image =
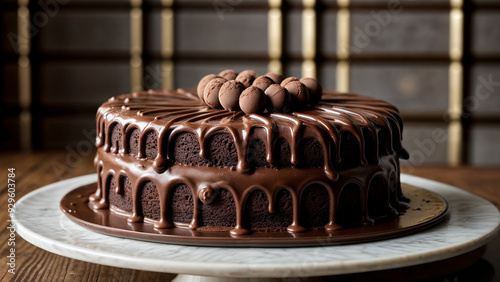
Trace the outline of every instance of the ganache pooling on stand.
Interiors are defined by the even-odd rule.
[[[408,198],[401,193],[399,158],[408,158],[408,154],[401,144],[403,124],[397,108],[383,101],[353,94],[324,91],[314,78],[287,78],[273,72],[260,77],[251,69],[238,73],[232,70],[225,70],[218,74],[207,75],[200,80],[197,89],[151,90],[111,98],[98,109],[95,165],[98,173],[97,191],[89,198],[93,209],[109,209],[127,216],[129,222],[152,221],[156,229],[173,228],[189,228],[193,230],[229,232],[236,237],[254,232],[306,232],[310,230],[323,229],[330,232],[354,226],[375,224],[380,221],[393,220],[408,207]]]

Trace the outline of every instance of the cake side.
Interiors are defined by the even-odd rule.
[[[100,173],[99,181],[104,187],[102,197],[107,197],[112,206],[128,213],[130,222],[141,222],[144,217],[156,220],[156,228],[167,228],[173,225],[203,230],[228,230],[241,231],[269,229],[273,230],[297,232],[310,228],[326,228],[332,230],[359,224],[371,224],[375,220],[388,220],[397,215],[403,204],[398,196],[397,163],[395,155],[383,156],[379,164],[370,163],[365,166],[342,170],[336,183],[325,177],[321,168],[284,168],[279,170],[271,168],[258,168],[250,175],[242,174],[229,167],[193,167],[181,164],[174,164],[170,169],[159,175],[150,167],[150,161],[104,153],[99,148],[98,165]],[[255,216],[268,220],[254,221]],[[161,207],[167,208],[161,214],[154,211],[162,211]],[[282,215],[271,220],[277,213]],[[271,226],[265,223],[272,220]],[[248,205],[255,207],[247,210]],[[275,224],[277,218],[281,224]]]
[[[207,107],[192,90],[140,92],[110,99],[97,112],[97,126],[98,130],[96,164],[99,174],[98,189],[93,197],[95,208],[106,208],[110,205],[130,213],[130,221],[141,221],[145,216],[155,219],[157,228],[168,228],[176,224],[194,229],[215,226],[232,229],[234,234],[245,234],[250,229],[287,229],[291,232],[302,231],[306,228],[326,226],[329,231],[354,223],[371,223],[372,219],[391,217],[406,206],[399,185],[399,157],[408,157],[401,145],[402,121],[396,108],[382,101],[350,94],[326,92],[318,104],[302,110],[285,113],[246,114]],[[210,217],[212,212],[227,213],[226,220],[218,221]],[[225,211],[218,202],[219,198],[224,201]],[[343,196],[359,200],[341,200]],[[323,201],[320,208],[316,206],[317,201]],[[261,222],[274,222],[266,225]]]

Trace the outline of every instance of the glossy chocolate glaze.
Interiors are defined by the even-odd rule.
[[[210,108],[200,101],[197,94],[192,90],[179,89],[174,91],[156,91],[140,92],[111,98],[99,108],[97,115],[97,134],[96,143],[98,150],[95,161],[99,176],[97,191],[91,198],[95,202],[94,209],[109,208],[108,190],[105,186],[112,175],[116,179],[127,177],[132,184],[133,213],[129,216],[129,222],[139,222],[143,220],[139,207],[140,189],[145,182],[150,181],[156,185],[160,199],[161,219],[154,224],[156,228],[169,228],[175,225],[167,220],[169,191],[177,184],[184,183],[191,189],[194,199],[193,218],[188,228],[195,229],[199,227],[198,215],[200,191],[222,187],[232,193],[236,207],[236,226],[230,231],[232,235],[243,235],[249,232],[245,227],[243,213],[246,196],[254,189],[262,189],[268,197],[270,214],[274,209],[274,197],[278,188],[285,188],[291,193],[293,201],[293,222],[288,228],[288,232],[300,232],[306,230],[300,222],[300,197],[303,190],[311,184],[320,184],[326,188],[330,197],[330,220],[324,229],[335,230],[341,227],[335,222],[339,196],[345,186],[354,184],[361,189],[362,224],[372,223],[367,211],[367,197],[371,183],[376,177],[388,187],[388,213],[397,213],[396,209],[406,207],[399,183],[399,158],[407,158],[408,154],[401,146],[402,121],[396,108],[385,102],[371,98],[325,91],[322,99],[317,105],[287,114],[277,113],[250,114]],[[221,132],[230,134],[236,146],[238,161],[236,167],[192,166],[176,163],[172,155],[171,143],[180,133],[192,133],[197,137],[200,148],[200,158],[207,158],[206,142],[212,136]],[[276,140],[283,138],[290,146],[290,163],[294,166],[299,164],[298,142],[305,138],[314,138],[320,142],[323,152],[323,167],[286,167],[278,169],[271,167],[253,167],[247,159],[249,141],[253,138],[259,138],[264,142],[266,150],[266,161],[271,165],[275,160],[273,148]],[[358,166],[345,166],[340,158],[342,149],[341,135],[346,132],[352,134],[357,141],[360,154]],[[157,150],[153,161],[147,159],[146,136],[153,131],[157,137]],[[139,131],[138,151],[136,155],[129,154],[129,136],[134,129]],[[113,146],[110,131],[116,125],[120,125],[122,137],[119,146]],[[379,136],[384,136],[386,141],[381,145]],[[118,184],[117,192],[123,188]]]
[[[420,187],[416,187],[406,184],[402,184],[403,191],[412,198],[409,208],[395,220],[381,222],[369,228],[358,226],[340,230],[330,231],[323,229],[317,229],[302,233],[278,232],[254,232],[245,236],[232,236],[227,232],[218,232],[199,230],[192,230],[184,228],[158,229],[154,227],[154,223],[147,219],[142,223],[129,223],[121,213],[106,209],[94,210],[87,197],[96,191],[96,182],[75,189],[64,196],[60,202],[60,206],[65,215],[78,224],[98,232],[115,236],[163,243],[200,246],[239,247],[285,247],[324,246],[341,244],[365,242],[375,240],[386,239],[413,233],[428,228],[445,220],[449,211],[448,205],[442,197]]]

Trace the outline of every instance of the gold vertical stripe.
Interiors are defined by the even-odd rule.
[[[131,90],[132,92],[141,91],[143,90],[142,83],[142,75],[143,77],[142,64],[143,64],[142,59],[140,56],[132,56],[131,61],[130,59],[131,75]]]
[[[19,103],[22,110],[29,110],[32,101],[31,96],[32,89],[31,86],[32,79],[31,78],[31,64],[28,55],[23,55],[19,58],[18,63],[19,87]]]
[[[142,0],[130,0],[130,3],[133,8],[137,8],[141,6],[142,4]]]
[[[31,65],[29,57],[30,53],[30,13],[28,7],[29,1],[23,0],[18,0],[18,33],[19,37],[18,44],[18,52],[19,56],[18,61],[18,74],[19,80],[18,84],[19,92],[19,103],[21,110],[19,118],[20,134],[20,146],[22,150],[28,150],[32,148],[32,116],[31,112],[32,96],[32,88]]]
[[[174,65],[172,60],[163,60],[161,64],[161,78],[160,76],[161,82],[161,87],[164,89],[173,89],[174,87]]]
[[[20,142],[20,146],[21,150],[28,151],[32,149],[32,115],[30,111],[28,110],[23,110],[20,115],[20,133],[21,137]]]
[[[282,2],[279,0],[269,0],[270,9],[268,13],[268,51],[270,60],[268,66],[268,70],[271,72],[281,73],[283,72],[281,59],[282,55],[282,49],[283,27],[282,20],[283,22],[283,17],[281,9]]]
[[[282,74],[283,74],[283,65],[281,61],[282,60],[276,59],[272,59],[268,64],[268,71],[271,72]]]
[[[344,8],[338,11],[337,26],[337,55],[340,60],[349,60],[349,52],[350,52],[349,48],[350,38],[349,39],[350,33],[350,13],[348,9]]]
[[[302,17],[302,54],[304,60],[302,66],[302,77],[316,77],[316,65],[315,61],[316,51],[316,43],[317,39],[316,30],[316,12],[314,8],[315,1],[311,0],[304,0],[303,5],[308,8],[303,10]]]
[[[452,8],[461,9],[463,6],[463,0],[450,0],[450,5]]]
[[[142,90],[142,79],[143,75],[142,66],[143,65],[142,58],[143,45],[142,24],[143,13],[140,7],[141,1],[131,0],[131,3],[133,6],[130,13],[131,23],[131,52],[130,50],[131,56],[130,64],[131,72],[131,91],[138,91]]]
[[[30,15],[29,9],[25,6],[20,6],[18,10],[18,52],[20,56],[24,56],[29,55],[30,51],[30,23],[29,19]]]
[[[29,59],[30,49],[30,23],[29,21],[30,13],[27,7],[20,6],[18,12],[18,36],[19,34],[18,46],[19,60],[18,58],[19,80],[19,100],[21,109],[28,109],[31,105],[31,64]]]
[[[347,8],[349,5],[349,0],[337,0],[337,5],[338,3],[339,8]]]
[[[316,78],[317,74],[317,70],[316,63],[314,60],[304,60],[302,64],[302,77],[311,77]]]
[[[134,55],[140,55],[142,52],[142,12],[141,8],[136,7],[131,9],[131,54]]]
[[[463,161],[462,157],[463,147],[463,143],[462,139],[463,133],[463,126],[460,120],[454,120],[456,121],[451,121],[448,127],[449,140],[448,145],[448,162],[450,166],[459,166]]]
[[[269,11],[269,24],[268,22],[269,28],[269,35],[268,33],[269,39],[269,57],[272,59],[279,59],[282,54],[282,14],[281,10],[277,8],[274,8]]]
[[[449,54],[451,62],[449,68],[449,106],[448,111],[451,122],[448,127],[449,134],[448,145],[448,164],[452,166],[457,166],[462,164],[464,155],[463,125],[461,121],[461,117],[463,113],[463,88],[464,84],[463,77],[463,67],[461,62],[463,55],[463,40],[464,20],[462,8],[463,4],[463,0],[450,0],[451,7],[450,16],[450,35]]]
[[[453,8],[450,13],[450,56],[451,60],[461,60],[463,53],[463,14],[462,10],[458,8]]]
[[[174,65],[172,60],[174,48],[174,14],[172,8],[171,10],[172,1],[163,0],[162,3],[164,6],[161,15],[161,54],[162,58],[161,69],[161,85],[163,89],[174,89]]]
[[[448,112],[451,120],[458,120],[462,117],[463,101],[463,68],[460,62],[455,61],[450,63],[449,72],[449,108]]]
[[[276,8],[281,8],[282,4],[282,0],[269,0],[268,2],[269,6],[271,9]]]
[[[314,9],[314,7],[316,4],[316,0],[303,0],[302,3],[304,8],[309,9]]]
[[[350,73],[349,56],[350,52],[349,48],[350,34],[350,13],[348,8],[342,8],[338,10],[337,25],[337,54],[338,60],[337,67],[336,82],[337,86],[336,87],[338,91],[343,92],[350,92]],[[346,0],[341,1],[339,0],[339,6],[344,7],[348,7],[350,1]]]
[[[32,81],[31,74],[31,65],[28,56],[20,56],[18,65],[19,87],[19,102],[21,110],[20,117],[20,146],[22,150],[28,150],[32,148],[32,115],[30,109],[32,100],[31,96],[32,90],[31,85]]]
[[[164,59],[170,59],[173,54],[173,44],[174,36],[173,23],[173,19],[174,15],[172,9],[168,8],[163,8],[161,15],[161,21],[162,19],[161,26],[161,54]]]
[[[348,61],[339,61],[337,64],[337,69],[336,78],[337,86],[336,84],[337,91],[342,92],[349,92],[350,90],[350,66]]]

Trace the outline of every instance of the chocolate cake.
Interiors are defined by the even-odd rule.
[[[288,78],[272,73],[261,76],[250,70],[238,74],[230,69],[217,74],[208,75],[201,80],[197,89],[151,90],[111,98],[98,109],[95,165],[98,173],[97,191],[89,198],[93,209],[110,209],[127,217],[129,222],[152,221],[157,229],[178,228],[229,233],[237,237],[254,232],[306,232],[310,230],[323,229],[330,232],[353,226],[376,224],[380,221],[393,220],[407,207],[409,199],[402,194],[399,179],[400,170],[399,159],[409,157],[401,143],[403,124],[397,108],[383,101],[351,94],[323,90],[314,78]]]

